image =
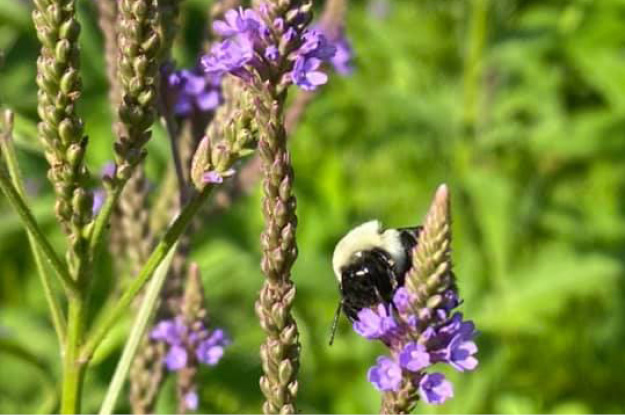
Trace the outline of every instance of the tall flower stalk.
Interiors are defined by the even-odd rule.
[[[419,399],[429,404],[441,404],[453,396],[453,385],[440,373],[431,371],[432,366],[439,363],[446,364],[461,372],[475,369],[478,364],[476,357],[477,347],[473,340],[476,333],[472,321],[463,321],[462,314],[454,310],[461,304],[451,266],[451,224],[448,187],[442,184],[437,191],[418,238],[418,243],[412,253],[412,267],[406,275],[405,284],[397,289],[390,304],[379,304],[371,309],[367,308],[360,311],[354,324],[354,331],[370,340],[380,340],[389,348],[390,356],[380,356],[368,373],[368,378],[376,388],[384,393],[380,413],[395,414],[406,414],[411,412]]]
[[[299,332],[291,311],[295,295],[295,287],[291,278],[291,268],[297,256],[295,236],[297,222],[295,197],[292,193],[293,171],[288,150],[284,118],[285,101],[288,86],[294,84],[305,90],[312,90],[326,82],[327,76],[319,70],[321,63],[334,55],[335,49],[321,33],[306,29],[312,18],[310,2],[285,1],[272,3],[260,3],[257,10],[231,10],[226,13],[224,21],[217,21],[212,25],[216,34],[223,36],[224,40],[213,45],[210,52],[202,61],[205,72],[215,75],[229,73],[241,79],[253,98],[259,135],[258,146],[262,164],[263,212],[266,225],[261,237],[262,260],[261,267],[266,278],[256,305],[256,313],[267,336],[260,353],[263,370],[260,386],[266,400],[263,406],[264,413],[296,413],[296,399],[298,388],[297,374],[299,367]]]
[[[68,261],[67,268],[77,288],[71,295],[67,320],[67,334],[63,348],[63,394],[61,411],[66,412],[76,412],[80,406],[81,388],[86,362],[81,361],[78,356],[84,330],[84,312],[85,290],[88,280],[89,257],[88,252],[89,243],[86,228],[92,220],[92,196],[84,187],[89,176],[83,162],[88,139],[83,135],[83,123],[76,111],[76,105],[81,92],[81,81],[79,73],[79,55],[78,38],[81,28],[75,16],[76,5],[74,0],[37,0],[33,18],[42,47],[37,63],[38,113],[41,119],[38,130],[50,168],[48,175],[56,194],[55,212],[59,222],[69,237]]]
[[[156,115],[156,108],[159,56],[161,52],[162,40],[158,30],[160,20],[157,5],[153,0],[121,0],[118,5],[118,56],[117,69],[121,87],[121,100],[118,112],[119,119],[115,152],[115,174],[109,177],[106,184],[109,194],[100,214],[95,223],[91,244],[92,251],[97,249],[114,207],[126,183],[130,178],[134,170],[146,156],[145,145],[151,137],[151,127]]]
[[[296,413],[296,397],[298,388],[297,375],[299,367],[299,335],[297,325],[291,313],[291,309],[295,295],[295,287],[291,279],[291,268],[297,256],[297,249],[295,237],[297,223],[295,198],[292,192],[293,180],[293,171],[289,152],[286,146],[286,136],[282,114],[283,103],[278,97],[273,97],[264,103],[260,120],[263,125],[260,136],[259,147],[262,162],[263,214],[265,218],[265,229],[261,237],[262,257],[261,266],[266,278],[256,305],[256,311],[267,337],[261,348],[261,356],[264,374],[260,381],[261,387],[266,399],[263,409],[266,413]]]

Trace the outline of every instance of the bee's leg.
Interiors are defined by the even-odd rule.
[[[329,342],[330,347],[333,343],[333,342],[338,325],[339,317],[340,319],[341,310],[343,305],[342,301],[340,301],[336,310],[331,329],[331,334]]]

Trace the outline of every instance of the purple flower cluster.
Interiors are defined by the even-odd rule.
[[[168,90],[173,96],[173,106],[174,112],[177,116],[184,117],[190,116],[194,113],[204,113],[215,110],[222,102],[221,89],[221,76],[208,75],[197,69],[191,70],[184,69],[166,74]]]
[[[225,21],[214,21],[213,28],[216,33],[224,37],[224,40],[213,45],[209,54],[201,59],[202,68],[208,75],[219,76],[229,73],[248,81],[252,80],[257,76],[264,80],[286,73],[285,80],[292,83],[305,90],[313,90],[327,82],[327,75],[320,70],[322,62],[329,61],[335,56],[336,47],[328,42],[325,36],[320,31],[288,25],[282,17],[271,19],[270,5],[263,5],[258,12],[248,9],[229,10],[225,15]]]
[[[358,314],[358,320],[354,322],[353,327],[358,334],[370,340],[378,339],[384,342],[391,350],[391,357],[385,356],[378,357],[377,364],[368,371],[368,379],[380,391],[398,391],[403,378],[409,377],[417,387],[420,397],[429,404],[441,404],[453,396],[452,384],[439,372],[426,373],[425,370],[437,363],[448,364],[458,371],[467,371],[475,369],[479,363],[476,357],[477,347],[473,339],[476,333],[474,324],[470,321],[464,321],[461,313],[452,311],[460,304],[455,289],[450,289],[443,293],[440,305],[434,309],[424,308],[416,314],[413,311],[414,295],[405,288],[401,287],[395,292],[392,304],[380,304],[374,309],[362,309]]]
[[[153,340],[165,342],[169,347],[164,362],[169,371],[178,371],[190,365],[192,358],[198,362],[211,366],[216,365],[223,356],[225,348],[230,342],[223,330],[219,329],[211,331],[207,330],[202,323],[196,323],[191,326],[187,325],[182,317],[176,317],[171,319],[160,321],[153,329],[150,336]]]

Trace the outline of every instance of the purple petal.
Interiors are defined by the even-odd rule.
[[[154,340],[166,342],[171,345],[179,345],[182,341],[182,337],[186,336],[186,328],[183,323],[183,322],[178,319],[167,319],[169,320],[164,320],[155,325],[155,326],[151,332],[151,338]]]
[[[453,387],[451,383],[445,379],[444,375],[440,373],[433,373],[431,374],[427,374],[420,379],[418,392],[422,399],[429,404],[440,405],[453,396]]]
[[[198,360],[202,363],[212,366],[217,364],[224,354],[224,347],[215,345],[211,345],[205,341],[198,346],[196,353]]]
[[[165,358],[165,363],[167,368],[171,371],[176,371],[181,369],[185,367],[187,363],[187,351],[181,346],[172,346],[168,352]]]
[[[328,77],[325,73],[317,71],[312,71],[314,72],[309,72],[306,77],[310,84],[316,87],[317,86],[327,83]]]
[[[108,162],[104,164],[104,165],[101,169],[100,174],[102,178],[107,177],[111,178],[115,175],[116,167],[115,163],[113,162]]]
[[[216,91],[208,91],[197,96],[196,102],[198,107],[201,111],[207,111],[212,110],[218,107],[220,103],[220,94]]]
[[[402,376],[402,372],[400,366],[390,358],[385,356],[382,356],[377,359],[377,364],[369,369],[367,377],[369,381],[373,384],[375,388],[381,391],[397,391],[400,387]]]
[[[101,209],[106,199],[107,194],[105,190],[100,188],[93,191],[93,199],[92,212],[93,216],[97,215]]]
[[[199,402],[199,398],[197,392],[194,390],[191,391],[186,393],[184,397],[184,399],[185,407],[189,410],[193,411],[197,410]]]
[[[203,182],[209,184],[219,184],[223,183],[224,180],[222,176],[217,172],[213,170],[212,170],[205,173],[204,172],[203,178]]]
[[[426,350],[425,345],[412,342],[407,344],[401,352],[399,358],[400,366],[412,372],[417,372],[427,367],[431,364],[430,357]]]
[[[180,96],[176,101],[174,107],[174,111],[176,115],[180,116],[184,116],[189,115],[192,111],[193,108],[191,103],[187,96]]]

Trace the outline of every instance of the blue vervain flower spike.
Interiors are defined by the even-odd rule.
[[[476,357],[477,347],[473,340],[476,333],[472,321],[464,321],[461,313],[454,311],[460,304],[451,261],[451,223],[448,187],[442,184],[438,189],[426,218],[416,246],[412,254],[412,267],[406,275],[404,286],[396,290],[391,304],[381,304],[372,309],[362,309],[353,327],[357,333],[370,340],[379,339],[390,349],[390,356],[381,356],[368,373],[368,378],[375,388],[384,393],[380,412],[396,414],[411,413],[419,399],[429,404],[438,405],[453,397],[452,383],[432,367],[438,363],[447,364],[459,371],[467,371],[475,369],[478,363]]]

